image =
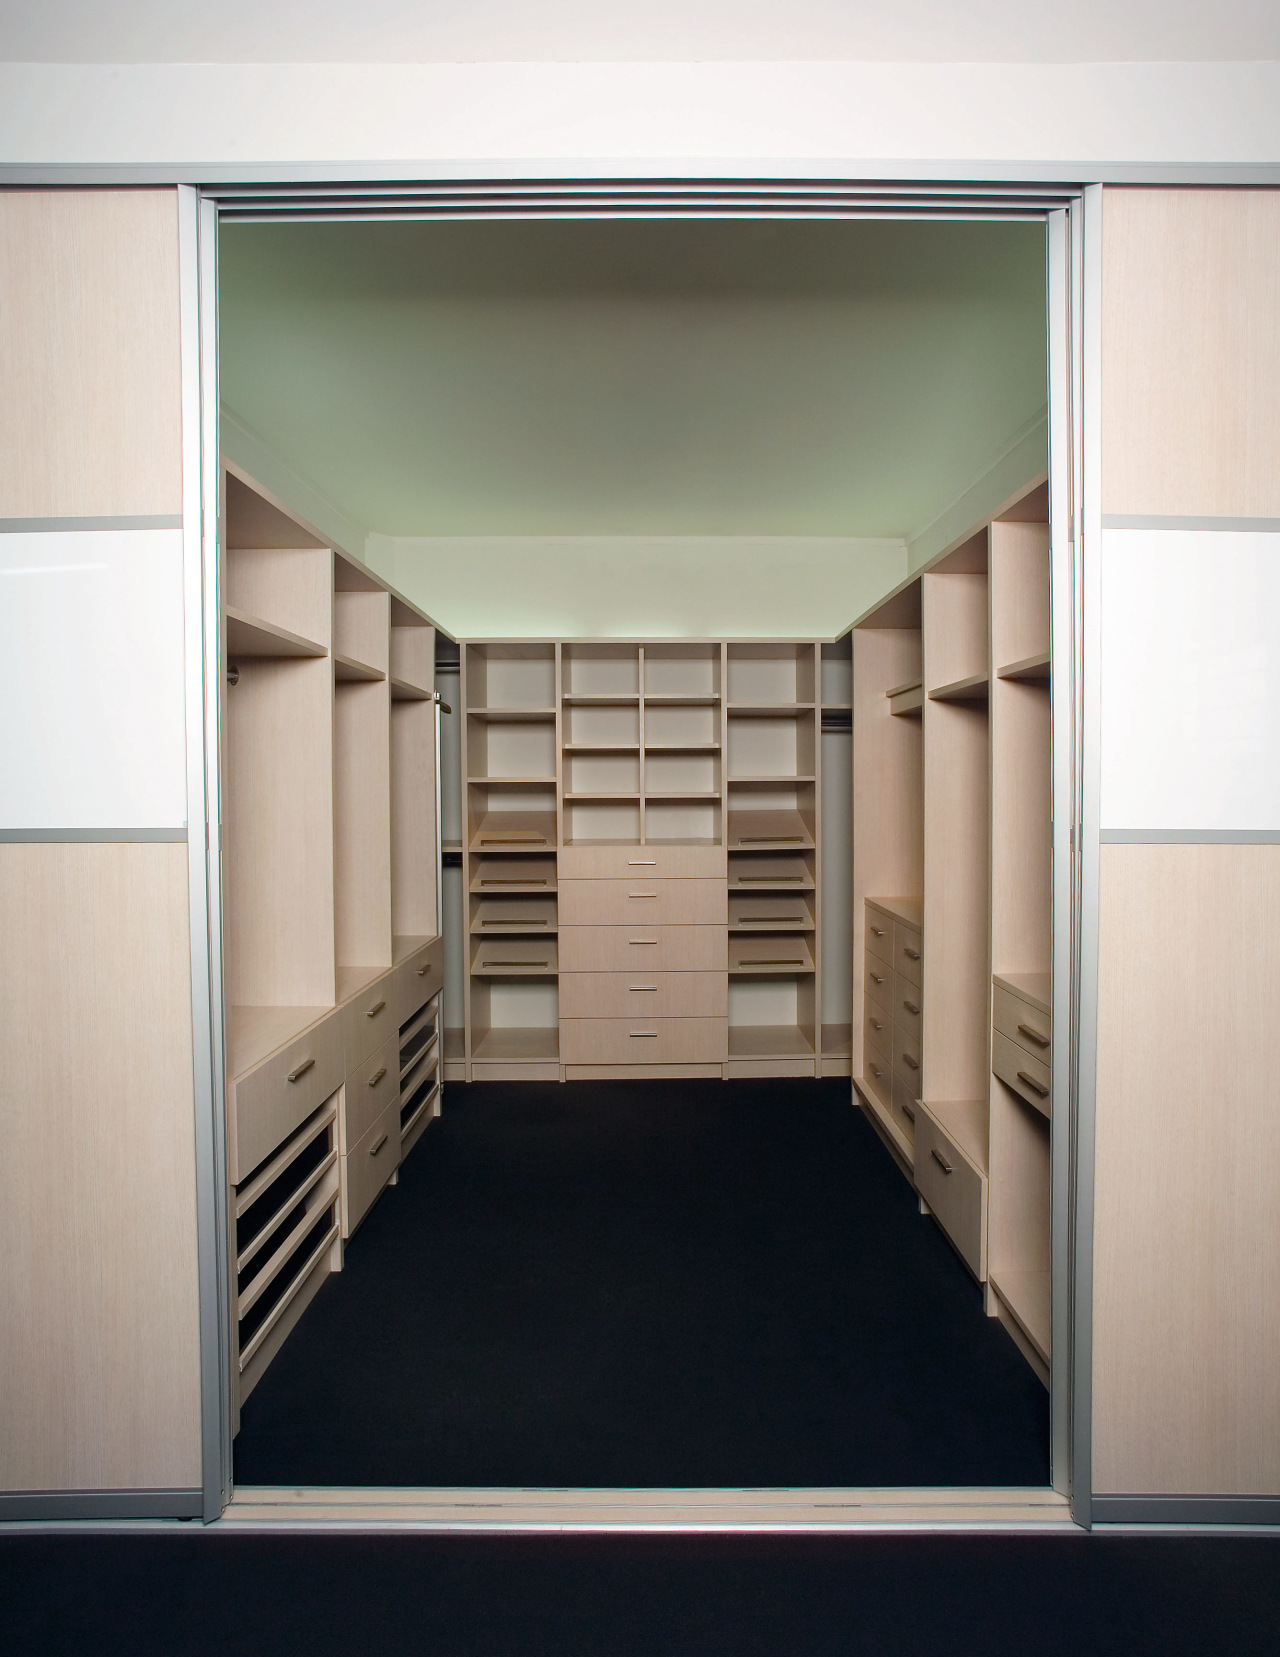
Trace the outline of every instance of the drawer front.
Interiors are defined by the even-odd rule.
[[[893,1078],[891,1066],[888,1061],[880,1057],[871,1049],[864,1054],[865,1079],[869,1087],[887,1107],[892,1108],[893,1090]]]
[[[727,930],[722,926],[672,926],[648,925],[635,927],[565,926],[559,934],[559,966],[561,972],[600,972],[727,971]]]
[[[347,1075],[370,1057],[383,1043],[396,1035],[401,1021],[397,995],[398,968],[373,982],[343,1006],[345,1063]]]
[[[561,1019],[561,1059],[564,1064],[623,1064],[723,1062],[727,1059],[727,1018]]]
[[[444,958],[443,938],[436,938],[402,962],[395,970],[395,996],[397,1028],[408,1020],[442,987]]]
[[[865,961],[864,986],[866,996],[891,1015],[894,1002],[894,975],[886,961],[868,951]]]
[[[914,1144],[914,1132],[919,1108],[918,1091],[913,1089],[895,1076],[893,1083],[892,1105],[894,1121],[902,1133]]]
[[[865,910],[865,942],[867,951],[892,967],[894,960],[893,944],[894,924],[891,918],[869,906]]]
[[[891,1054],[893,1071],[913,1093],[918,1098],[921,1093],[921,1050],[919,1040],[909,1032],[905,1031],[895,1022],[893,1028],[893,1040]]]
[[[993,989],[993,1028],[1046,1066],[1051,1063],[1051,1021],[1043,1012],[997,985]]]
[[[1026,1050],[1016,1045],[998,1032],[993,1032],[992,1053],[992,1068],[995,1074],[1026,1101],[1047,1117],[1051,1115],[1050,1070],[1043,1060],[1032,1057]]]
[[[975,1276],[982,1280],[985,1276],[985,1250],[984,1246],[986,1182],[976,1168],[971,1165],[923,1107],[917,1113],[914,1143],[914,1178],[917,1189]]]
[[[910,927],[901,922],[894,922],[894,954],[893,963],[899,976],[918,987],[922,984],[922,935],[919,929]]]
[[[724,846],[650,846],[565,846],[557,853],[560,879],[727,879],[726,852]]]
[[[558,917],[561,925],[611,925],[633,927],[654,924],[696,925],[725,925],[727,921],[727,889],[724,880],[635,878],[631,879],[561,880],[558,893]]]
[[[922,1019],[922,993],[919,985],[899,974],[895,976],[895,982],[892,1009],[894,1023],[918,1045],[921,1039]]]
[[[361,1139],[379,1116],[383,1114],[392,1102],[398,1102],[398,1036],[394,1036],[359,1066],[345,1082],[341,1143],[343,1151],[347,1151]]]
[[[728,1018],[727,974],[720,972],[647,973],[639,971],[632,973],[563,973],[559,979],[559,1006],[562,1019],[597,1018],[711,1017]]]
[[[342,1160],[342,1229],[344,1237],[349,1237],[364,1216],[397,1168],[400,1158],[399,1104],[393,1102],[373,1123],[351,1151]]]
[[[873,1003],[868,1003],[865,1010],[864,1031],[865,1051],[878,1057],[892,1068],[892,1025],[888,1014]]]
[[[336,1011],[233,1083],[235,1121],[230,1182],[240,1184],[311,1112],[340,1086],[345,1074],[342,1020]]]

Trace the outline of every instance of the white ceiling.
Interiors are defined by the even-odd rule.
[[[1045,408],[1044,228],[1033,223],[678,221],[585,221],[224,226],[220,262],[220,384],[226,408],[351,518],[386,535],[697,535],[910,536],[955,500]]]
[[[929,62],[1092,62],[1280,60],[1280,7],[1275,0],[1010,0],[810,0],[624,0],[380,0],[231,0],[0,0],[0,62],[329,62],[822,60]]]

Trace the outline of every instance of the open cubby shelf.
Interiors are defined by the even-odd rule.
[[[525,1027],[492,1028],[476,1034],[472,1054],[473,1060],[509,1062],[559,1060],[559,1028]]]
[[[754,1058],[811,1057],[815,1052],[813,1028],[796,1025],[757,1025],[735,1026],[731,1024],[728,1030],[728,1053],[730,1058]]]
[[[224,610],[228,660],[251,658],[279,659],[324,657],[329,653],[325,645],[227,604]]]

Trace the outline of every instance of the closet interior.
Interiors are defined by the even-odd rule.
[[[1050,1349],[1051,758],[1048,491],[1042,486],[969,540],[904,583],[857,622],[852,631],[854,698],[853,860],[854,998],[862,1013],[854,1036],[855,1091],[902,1169],[985,1292],[989,1314],[1002,1318],[1026,1359],[1047,1384]]]

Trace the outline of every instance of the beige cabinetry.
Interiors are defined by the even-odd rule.
[[[491,642],[464,646],[463,674],[468,920],[467,1074],[473,1079],[848,1074],[851,1068],[848,779],[852,657],[848,642]],[[834,790],[824,795],[822,754],[830,749]],[[824,810],[833,820],[834,845],[823,841]],[[829,898],[823,868],[833,869]]]
[[[227,466],[224,481],[224,875],[228,1150],[233,1220],[233,1341],[236,1408],[252,1388],[330,1271],[341,1268],[343,1247],[439,1105],[438,1072],[417,1049],[401,1057],[438,1005],[444,962],[437,918],[434,626],[357,561],[336,550],[236,468]]]
[[[861,1012],[854,1047],[855,1085],[867,1111],[931,1214],[986,1292],[988,1311],[1001,1317],[1030,1363],[1046,1381],[1049,1355],[1049,1026],[1050,914],[1049,573],[1045,491],[1040,488],[893,593],[853,628],[855,1001]]]

